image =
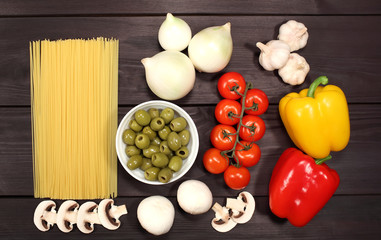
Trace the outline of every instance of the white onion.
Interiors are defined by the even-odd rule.
[[[215,26],[204,29],[197,33],[191,40],[188,47],[188,53],[189,57],[197,70],[201,72],[205,72],[210,73],[218,72],[225,68],[229,62],[231,57],[233,48],[233,44],[231,34],[231,25],[229,22],[222,26]]]
[[[168,50],[173,50],[182,51],[188,46],[192,36],[191,30],[188,24],[183,20],[179,18],[175,17],[170,13],[168,13],[165,21],[161,25],[158,34],[158,39],[160,44],[163,49]]]
[[[151,91],[159,97],[166,100],[176,100],[181,98],[188,94],[193,88],[195,80],[195,69],[190,59],[184,54],[180,52],[172,50],[167,50],[161,52],[150,58],[145,58],[141,61],[145,68],[146,80]]]

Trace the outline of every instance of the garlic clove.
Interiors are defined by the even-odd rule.
[[[283,81],[291,85],[299,85],[303,83],[310,69],[310,67],[305,58],[296,53],[291,53],[289,59],[284,67],[280,68],[278,72]]]
[[[283,41],[287,43],[290,46],[291,52],[298,50],[306,46],[309,35],[306,26],[302,23],[298,22],[294,20],[289,20],[288,22],[280,26],[279,32],[278,39]]]
[[[179,18],[175,17],[170,13],[168,13],[165,21],[161,25],[159,29],[158,35],[158,39],[161,46],[164,50],[172,50],[181,51],[188,47],[190,41],[192,36],[191,30],[188,24],[183,20]]]
[[[272,40],[265,44],[258,42],[256,45],[261,51],[259,58],[259,62],[260,64],[265,70],[270,71],[281,68],[282,67],[287,63],[290,53],[290,48],[288,44],[280,40]]]

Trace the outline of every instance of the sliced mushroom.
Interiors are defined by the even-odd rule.
[[[245,191],[240,193],[236,199],[232,198],[227,198],[227,200],[226,207],[232,210],[233,213],[231,217],[236,223],[240,223],[240,224],[248,222],[252,217],[254,213],[255,209],[255,202],[254,198],[249,192]]]
[[[215,217],[212,221],[211,223],[213,228],[217,231],[220,232],[227,232],[234,228],[237,224],[238,223],[234,222],[230,215],[231,213],[228,208],[224,207],[223,207],[218,203],[216,202],[213,206],[212,208],[215,212]]]
[[[42,231],[48,231],[52,225],[53,226],[56,222],[56,209],[55,211],[56,206],[55,202],[51,200],[47,200],[43,201],[36,207],[34,215],[34,223],[39,230]]]
[[[73,227],[73,226],[76,222],[77,218],[77,214],[79,206],[80,205],[76,202],[72,200],[68,200],[64,202],[63,202],[60,207],[57,214],[57,225],[58,227],[61,231],[66,233],[72,231]]]
[[[94,202],[90,201],[81,205],[78,211],[77,218],[77,226],[80,231],[86,234],[93,232],[94,228],[94,224],[101,224],[101,223],[99,219],[97,209],[98,211],[98,205]]]
[[[100,202],[98,209],[98,213],[99,219],[103,226],[108,229],[110,230],[114,230],[118,228],[119,228],[120,224],[119,218],[123,215],[127,214],[127,209],[125,205],[118,206],[114,205],[114,201],[111,199],[105,199]]]

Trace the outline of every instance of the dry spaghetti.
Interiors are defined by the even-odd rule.
[[[34,184],[34,197],[39,198],[68,199],[86,199],[116,197],[117,193],[117,159],[115,149],[115,137],[117,126],[118,96],[118,52],[119,44],[118,40],[99,38],[90,40],[74,39],[52,41],[48,40],[30,42],[31,98],[32,139]]]

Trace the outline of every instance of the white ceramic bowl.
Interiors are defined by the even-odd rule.
[[[162,110],[167,107],[169,107],[173,109],[175,113],[175,117],[181,116],[185,118],[188,124],[186,128],[190,133],[190,140],[187,146],[189,150],[189,156],[183,160],[183,165],[180,171],[174,173],[172,179],[168,183],[174,182],[182,177],[192,166],[197,156],[199,147],[199,139],[197,129],[192,119],[187,112],[180,107],[172,103],[165,101],[156,100],[142,103],[138,105],[129,111],[124,117],[120,123],[117,131],[116,138],[116,149],[119,160],[121,164],[124,168],[131,176],[140,181],[148,184],[157,185],[167,184],[156,181],[150,181],[145,179],[143,171],[139,169],[131,170],[127,167],[127,162],[129,158],[126,154],[125,151],[126,144],[122,140],[122,135],[124,131],[129,128],[128,125],[130,120],[134,118],[134,115],[137,110],[143,109],[147,111],[151,108],[156,108]]]

